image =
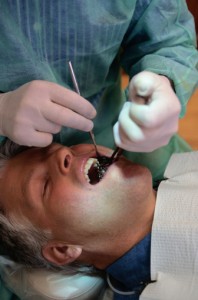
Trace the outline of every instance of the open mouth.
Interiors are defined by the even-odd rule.
[[[104,156],[100,156],[97,158],[89,158],[86,163],[84,171],[85,177],[89,183],[93,185],[99,183],[104,176],[108,168],[112,163],[112,159],[109,157]]]

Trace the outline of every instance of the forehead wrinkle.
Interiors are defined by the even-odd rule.
[[[33,209],[35,209],[34,202],[32,196],[30,192],[30,184],[34,173],[34,169],[31,169],[27,176],[25,178],[22,183],[21,190],[23,199],[22,199],[23,201],[23,205],[24,203],[26,207]]]

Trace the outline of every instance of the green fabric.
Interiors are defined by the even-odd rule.
[[[10,292],[11,291],[7,289],[1,279],[0,280],[0,299],[3,300],[19,300],[19,298],[17,296]]]
[[[181,117],[184,116],[186,109],[186,104],[191,95],[193,86],[197,88],[198,79],[197,75],[198,61],[198,53],[195,47],[196,45],[196,40],[194,28],[190,14],[186,9],[186,1],[181,0],[165,1],[154,0],[152,1],[145,1],[150,3],[145,10],[142,7],[142,1],[137,1],[136,11],[140,11],[136,18],[131,22],[130,27],[124,41],[124,54],[122,60],[124,68],[131,77],[143,70],[148,70],[158,74],[162,74],[173,80],[174,87],[182,106]]]
[[[37,79],[52,81],[73,89],[71,77],[69,73],[68,60],[72,61],[82,95],[94,105],[98,113],[95,122],[94,130],[97,143],[114,148],[114,142],[112,128],[117,118],[123,104],[127,99],[127,89],[125,93],[121,90],[120,79],[120,70],[122,66],[130,77],[145,69],[164,75],[173,80],[175,89],[182,105],[181,117],[185,114],[186,103],[197,85],[198,75],[197,70],[198,54],[195,48],[196,39],[193,20],[184,0],[93,0],[51,0],[18,1],[9,0],[0,2],[0,91],[5,92],[10,91],[32,80]],[[156,180],[162,177],[166,165],[172,152],[190,151],[189,147],[175,135],[167,146],[148,154],[126,153],[127,157],[148,166]],[[63,128],[60,134],[55,136],[54,140],[67,145],[84,142],[90,142],[88,134],[68,128]],[[0,296],[1,300],[11,300],[10,296],[1,284]]]

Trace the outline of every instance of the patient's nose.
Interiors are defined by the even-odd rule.
[[[64,175],[67,174],[70,169],[72,161],[73,156],[72,153],[69,148],[60,148],[55,152],[51,161],[52,161],[52,167],[55,168]]]

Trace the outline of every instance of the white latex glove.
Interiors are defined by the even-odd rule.
[[[114,126],[114,137],[116,145],[126,150],[136,152],[150,152],[158,148],[167,144],[174,133],[176,133],[178,129],[179,114],[181,109],[181,105],[174,91],[168,78],[148,71],[143,71],[132,78],[129,85],[129,101],[125,103],[120,113],[118,121]]]
[[[94,107],[86,100],[74,92],[55,83],[39,80],[35,80],[24,85],[14,91],[0,94],[0,135],[8,137],[15,142],[21,145],[44,147],[48,145],[52,142],[53,134],[58,133],[61,129],[62,126],[66,126],[84,131],[89,131],[93,128],[93,123],[91,120],[96,114]]]

